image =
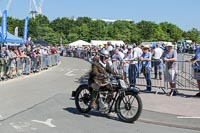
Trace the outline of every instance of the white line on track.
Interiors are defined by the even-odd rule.
[[[200,119],[200,117],[196,117],[192,116],[191,117],[185,116],[177,116],[178,119]]]
[[[52,120],[54,119],[47,119],[46,121],[32,120],[32,122],[40,123],[53,128],[56,127],[56,126],[52,124]]]

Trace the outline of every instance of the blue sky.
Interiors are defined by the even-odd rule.
[[[130,19],[134,21],[134,22],[138,22],[142,20],[153,21],[157,23],[165,21],[171,22],[171,23],[175,24],[184,30],[189,30],[194,27],[200,30],[200,0],[44,0],[43,9],[43,14],[47,16],[51,20],[52,20],[58,17],[70,17],[75,16],[73,17],[85,16],[93,18],[104,19]],[[13,0],[13,1],[8,12],[8,15],[13,17],[22,19],[29,15],[29,0]],[[0,0],[0,10],[5,10],[8,0]],[[37,4],[41,0],[36,0]]]

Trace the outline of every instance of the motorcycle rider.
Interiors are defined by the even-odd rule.
[[[107,79],[108,80],[107,74],[115,74],[113,70],[111,68],[108,62],[108,58],[110,57],[109,52],[106,50],[102,49],[99,53],[99,59],[97,61],[92,64],[92,69],[90,73],[90,76],[88,82],[89,85],[92,89],[92,99],[91,108],[96,108],[96,102],[98,94],[100,87],[102,87],[106,90],[112,91],[111,86],[107,84],[106,83]]]

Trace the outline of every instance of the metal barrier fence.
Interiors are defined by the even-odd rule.
[[[198,91],[198,87],[197,82],[195,78],[195,75],[196,77],[198,73],[193,70],[192,66],[192,62],[180,61],[175,61],[175,62],[177,66],[174,68],[168,68],[168,64],[166,63],[162,64],[163,68],[162,73],[162,79],[155,79],[155,74],[154,67],[156,66],[152,65],[153,66],[150,73],[151,81],[151,87],[154,88],[162,89],[165,92],[164,88],[165,89],[169,89],[170,87],[168,81],[172,82],[176,84],[176,89],[181,90],[194,91]],[[141,75],[141,73],[138,79],[137,77],[136,84],[138,86],[147,86],[145,75]],[[155,61],[151,61],[152,64],[155,64]]]
[[[60,55],[58,54],[54,54],[52,55],[36,57],[35,58],[33,57],[31,58],[27,56],[27,57],[11,59],[7,60],[3,58],[0,58],[0,80],[5,79],[7,79],[23,75],[27,75],[34,72],[38,72],[49,67],[51,67],[58,64],[60,61]]]
[[[198,90],[198,87],[197,82],[195,78],[195,74],[197,74],[192,67],[192,62],[178,61],[175,62],[179,65],[177,66],[182,66],[177,68],[179,68],[176,73],[176,88],[182,90],[190,90],[188,91],[194,90]]]

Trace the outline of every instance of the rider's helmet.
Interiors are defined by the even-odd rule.
[[[99,53],[100,60],[103,61],[109,58],[110,56],[109,52],[106,50],[102,49]]]

